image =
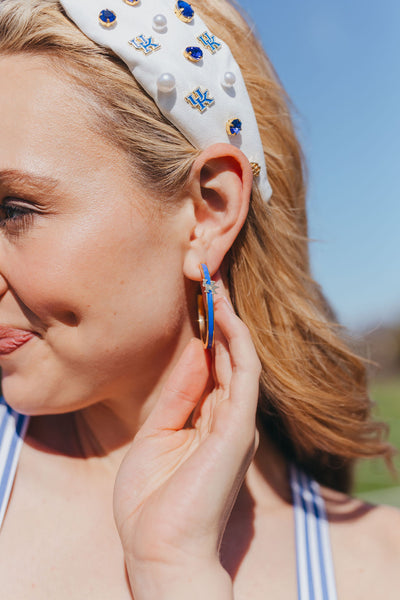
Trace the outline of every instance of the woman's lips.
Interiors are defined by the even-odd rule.
[[[5,327],[0,326],[0,356],[3,355],[9,354],[26,343],[27,342],[34,337],[34,333],[24,330],[20,329],[16,329]]]

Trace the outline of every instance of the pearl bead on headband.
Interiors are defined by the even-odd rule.
[[[239,148],[247,157],[252,167],[254,179],[264,200],[268,201],[272,192],[268,179],[262,144],[253,108],[239,67],[226,43],[211,32],[189,3],[179,0],[60,0],[67,14],[83,33],[100,45],[109,48],[125,62],[135,78],[154,100],[165,117],[177,127],[195,148],[204,149],[211,144],[219,142],[228,142]]]

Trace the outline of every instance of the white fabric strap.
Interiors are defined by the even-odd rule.
[[[29,417],[18,413],[10,408],[2,397],[0,399],[0,529],[3,522],[15,476],[19,457],[23,441],[29,421]]]
[[[337,600],[337,596],[334,575],[333,561],[330,543],[329,530],[324,501],[320,493],[319,484],[310,478],[293,464],[290,464],[290,477],[295,518],[298,594],[298,600]]]
[[[253,165],[254,181],[258,186],[264,200],[268,201],[272,192],[268,181],[263,148],[254,111],[239,67],[226,43],[215,37],[204,22],[187,3],[180,4],[180,10],[175,0],[142,0],[134,4],[135,0],[130,0],[130,4],[125,0],[60,0],[67,14],[83,33],[100,45],[112,49],[127,65],[135,78],[152,97],[164,115],[181,131],[195,148],[204,149],[211,144],[219,142],[228,142],[241,149],[251,163],[259,166],[260,171]],[[228,135],[227,124],[232,118],[241,121],[241,131],[236,135]],[[201,60],[194,62],[185,56],[185,48],[195,48],[192,54],[202,54]],[[194,13],[190,22],[184,22],[175,12]],[[170,91],[165,90],[172,85]]]

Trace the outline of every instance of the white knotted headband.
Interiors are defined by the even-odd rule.
[[[262,144],[253,108],[239,67],[226,43],[215,37],[188,2],[178,0],[60,0],[67,14],[83,33],[100,45],[109,48],[125,62],[135,78],[154,100],[164,116],[177,127],[195,148],[204,149],[212,143],[229,142],[242,150],[251,164],[255,181],[264,200],[268,201],[272,192],[268,179]]]

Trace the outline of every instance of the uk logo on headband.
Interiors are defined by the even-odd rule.
[[[253,172],[254,180],[264,200],[268,200],[272,194],[268,180],[263,147],[253,107],[239,66],[223,37],[213,32],[189,3],[181,0],[60,0],[68,16],[84,34],[101,46],[111,49],[128,67],[135,78],[152,98],[166,118],[178,128],[194,147],[203,149],[214,143],[223,142],[237,146],[247,157]]]

